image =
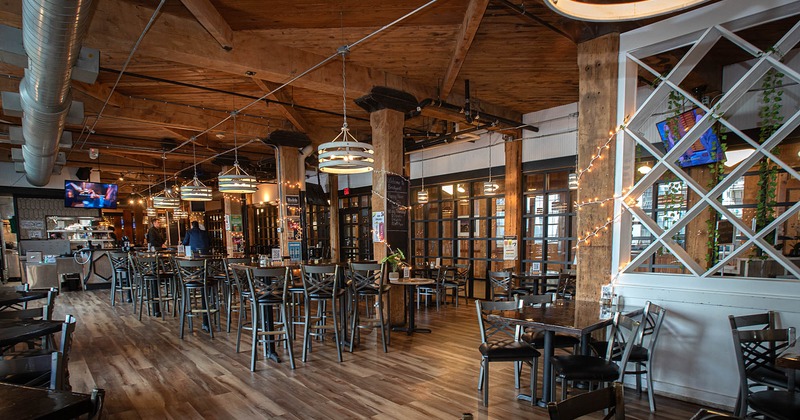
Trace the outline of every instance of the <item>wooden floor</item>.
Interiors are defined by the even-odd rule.
[[[374,333],[365,336],[360,347],[351,354],[345,352],[343,363],[336,363],[336,349],[328,342],[315,344],[307,364],[297,359],[297,370],[291,370],[288,363],[259,362],[256,373],[249,372],[249,339],[245,339],[242,353],[235,353],[235,326],[230,333],[218,333],[212,341],[206,333],[196,331],[181,341],[178,337],[178,320],[168,316],[166,320],[144,317],[141,322],[133,315],[131,304],[123,303],[111,308],[107,291],[65,292],[56,302],[56,317],[72,313],[78,320],[70,366],[72,387],[75,391],[86,392],[95,387],[105,388],[107,397],[104,413],[109,418],[240,418],[339,418],[456,419],[469,412],[477,419],[547,418],[546,410],[516,400],[511,363],[492,364],[490,379],[490,408],[482,408],[476,386],[479,362],[478,346],[479,338],[474,305],[462,305],[457,309],[448,304],[438,312],[433,308],[421,310],[418,323],[432,327],[432,334],[393,334],[388,355],[379,350]],[[626,396],[626,409],[629,419],[688,419],[700,407],[658,396],[659,412],[653,416],[648,411],[646,396],[641,400],[631,390]]]

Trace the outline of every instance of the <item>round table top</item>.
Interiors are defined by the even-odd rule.
[[[424,278],[400,278],[388,281],[392,284],[403,285],[421,285],[432,284],[436,282],[432,279]]]

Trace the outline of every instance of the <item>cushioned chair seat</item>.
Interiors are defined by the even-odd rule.
[[[769,417],[781,420],[796,420],[800,414],[800,393],[790,393],[786,391],[762,391],[752,394],[748,399],[748,403],[749,407],[756,411]]]
[[[559,348],[570,348],[580,344],[580,339],[574,336],[558,334],[555,334],[553,339],[554,347]],[[535,332],[527,332],[521,335],[521,340],[532,345],[537,348],[544,348],[544,333],[540,331]]]
[[[539,357],[540,353],[536,349],[525,343],[510,340],[488,343],[484,343],[480,345],[479,350],[483,356],[487,357],[491,361],[516,361],[522,358],[530,358]]]
[[[569,376],[570,380],[601,381],[612,381],[617,379],[619,375],[619,370],[617,366],[597,357],[580,355],[572,355],[568,356],[555,356],[552,360],[553,366],[557,374],[562,375]]]
[[[758,382],[783,388],[787,388],[788,384],[788,378],[786,373],[782,371],[776,371],[776,370],[764,367],[760,367],[750,371],[748,378]],[[798,375],[798,371],[794,371],[797,386],[794,388],[800,391],[800,375]]]

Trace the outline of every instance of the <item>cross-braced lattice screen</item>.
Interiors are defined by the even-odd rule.
[[[780,276],[800,278],[796,256],[800,257],[800,182],[797,133],[800,117],[800,74],[800,55],[794,50],[800,38],[800,22],[797,15],[776,17],[772,14],[760,22],[723,22],[696,33],[676,38],[673,45],[648,46],[622,52],[624,61],[621,108],[635,111],[624,113],[617,168],[628,172],[619,178],[617,210],[622,220],[619,226],[621,272],[672,272],[704,277],[715,275]],[[733,154],[745,158],[733,165]]]

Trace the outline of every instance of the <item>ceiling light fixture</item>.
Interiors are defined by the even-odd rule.
[[[492,144],[491,133],[489,133],[489,176],[488,181],[484,183],[483,187],[484,195],[495,195],[499,188],[499,184],[492,182]]]
[[[257,181],[255,177],[250,175],[239,166],[238,159],[238,148],[236,126],[236,117],[239,111],[233,111],[231,114],[233,118],[233,126],[234,148],[235,158],[233,167],[227,171],[220,173],[218,177],[218,188],[220,192],[227,193],[233,193],[250,194],[257,191]]]
[[[737,150],[725,151],[725,158],[724,165],[727,167],[732,167],[736,165],[747,158],[755,152],[755,149],[751,148],[744,148],[746,149]]]
[[[153,198],[151,190],[151,177],[152,176],[148,175],[148,192],[147,203],[148,207],[145,210],[145,214],[149,217],[156,217],[157,215],[157,211],[152,205],[153,202]]]
[[[193,150],[193,161],[194,175],[192,180],[180,187],[180,194],[182,199],[186,201],[212,201],[212,189],[203,184],[198,178],[197,173],[197,167],[195,145],[196,137],[191,138]]]
[[[675,12],[699,5],[709,0],[644,0],[616,2],[610,4],[604,2],[581,0],[545,0],[546,5],[560,14],[577,20],[601,22],[634,20],[648,18]]]
[[[643,175],[649,173],[652,169],[650,165],[646,163],[643,163],[637,170],[638,172]]]
[[[167,185],[166,172],[166,154],[162,154],[162,158],[164,181],[164,190],[153,197],[153,207],[157,209],[175,209],[180,207],[180,198],[174,196]]]
[[[346,56],[349,52],[349,46],[342,46],[336,51],[342,56],[343,103],[343,125],[339,134],[330,142],[321,144],[318,148],[319,169],[323,172],[335,174],[351,174],[371,172],[374,168],[374,150],[372,145],[359,141],[350,133],[347,122],[346,76],[345,61]]]
[[[421,204],[428,203],[429,199],[429,195],[427,189],[425,189],[424,180],[424,146],[421,152],[421,183],[422,183],[420,191],[418,191],[417,196],[417,202]]]

